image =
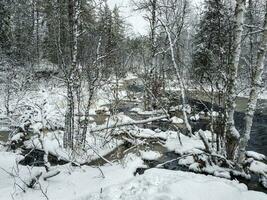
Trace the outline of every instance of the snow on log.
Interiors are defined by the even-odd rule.
[[[150,122],[157,121],[159,120],[168,118],[170,116],[164,115],[162,116],[150,118],[143,120],[136,121],[134,120],[129,121],[120,123],[116,123],[108,124],[96,127],[90,130],[92,131],[89,132],[96,132],[108,129],[116,128],[124,126],[136,125],[141,124],[145,124]]]

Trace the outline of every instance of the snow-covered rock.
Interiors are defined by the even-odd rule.
[[[217,117],[219,116],[219,113],[215,111],[211,112],[208,112],[209,117],[210,116]]]
[[[158,152],[153,151],[149,150],[151,151],[140,151],[140,152],[142,159],[147,160],[156,160],[161,157],[161,154]]]
[[[246,153],[247,157],[254,158],[256,160],[265,160],[266,158],[266,156],[262,154],[252,151],[247,151]]]
[[[267,174],[267,165],[265,163],[258,161],[253,161],[250,166],[250,171],[251,171],[258,174]]]
[[[192,121],[198,121],[200,118],[199,114],[196,114],[190,117],[191,122]]]
[[[182,124],[184,122],[183,119],[179,118],[175,116],[174,115],[171,119],[172,123],[177,124]]]

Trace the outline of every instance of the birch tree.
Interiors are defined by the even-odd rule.
[[[74,96],[75,81],[75,76],[77,73],[77,65],[78,43],[78,31],[79,1],[77,0],[69,0],[69,16],[70,38],[70,47],[71,51],[70,52],[71,62],[70,67],[67,73],[66,81],[67,85],[67,109],[65,119],[65,125],[64,142],[64,146],[73,149],[74,131],[74,113],[75,109]]]
[[[239,137],[239,133],[236,128],[234,119],[234,115],[236,106],[236,99],[237,95],[236,91],[237,87],[237,79],[239,62],[241,51],[241,46],[243,29],[243,25],[245,9],[245,0],[236,0],[236,3],[234,19],[235,24],[234,33],[233,45],[234,49],[230,61],[228,69],[228,79],[227,88],[226,95],[227,93],[226,100],[226,122],[225,126],[226,142],[226,154],[229,159],[234,159]]]
[[[188,135],[191,136],[192,134],[192,129],[190,123],[189,123],[186,109],[185,105],[186,103],[186,99],[185,84],[183,76],[181,74],[181,69],[178,65],[177,60],[181,63],[182,63],[180,55],[177,46],[176,46],[179,41],[182,31],[185,25],[185,21],[186,13],[188,7],[188,3],[187,0],[179,1],[177,0],[173,1],[169,0],[165,0],[161,2],[160,9],[161,9],[160,14],[159,20],[166,34],[167,39],[168,41],[171,58],[172,63],[175,75],[177,79],[179,86],[181,94],[183,108],[182,109],[183,116],[186,127],[188,131]]]
[[[264,63],[266,55],[267,47],[267,3],[265,6],[265,15],[263,27],[263,30],[260,36],[259,47],[258,46],[256,65],[253,67],[252,72],[251,85],[249,99],[247,106],[246,114],[245,119],[245,131],[242,133],[239,144],[239,149],[238,162],[241,163],[244,161],[245,157],[245,150],[248,142],[250,138],[251,129],[252,127],[254,114],[256,109],[257,103],[261,89],[263,84],[262,77],[264,70]]]

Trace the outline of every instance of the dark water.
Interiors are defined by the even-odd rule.
[[[260,114],[256,114],[254,117],[253,124],[251,132],[251,136],[247,149],[250,150],[257,151],[255,152],[261,153],[267,156],[267,115]],[[239,130],[242,131],[244,130],[245,120],[244,121],[245,114],[239,112],[235,114],[235,116],[236,124]]]
[[[251,132],[251,137],[248,144],[247,150],[251,150],[263,154],[267,156],[267,113],[261,110],[265,108],[260,107],[256,112],[254,116],[252,129]],[[241,134],[243,130],[244,132],[245,122],[244,118],[246,113],[242,112],[235,112],[235,117],[234,115],[236,126]],[[200,103],[198,100],[194,99],[190,99],[189,101],[191,105],[196,105],[196,110],[199,111],[207,111],[207,106],[209,110],[211,107],[211,103],[203,101]],[[196,128],[207,129],[207,122],[199,120],[201,121],[198,122],[193,122],[193,129],[194,127],[194,123]],[[218,111],[223,109],[220,107],[215,105],[214,110]],[[202,104],[204,103],[205,105]]]
[[[0,131],[0,141],[6,142],[8,140],[10,131]]]

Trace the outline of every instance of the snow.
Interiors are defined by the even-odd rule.
[[[266,88],[263,90],[262,90],[259,96],[259,99],[266,100],[267,98],[267,92]],[[247,91],[243,91],[238,94],[239,97],[249,98],[249,90],[245,90]]]
[[[109,143],[105,145],[103,145],[105,141],[106,140],[100,136],[102,135],[98,135],[94,137],[87,137],[87,144],[88,144],[82,153],[76,152],[79,155],[76,155],[73,159],[73,154],[69,151],[68,150],[63,148],[63,132],[61,131],[52,131],[54,132],[49,132],[45,134],[45,136],[41,135],[42,139],[43,147],[43,149],[41,145],[38,137],[32,137],[31,140],[27,141],[24,143],[26,148],[33,148],[42,149],[51,154],[54,155],[63,160],[70,161],[74,161],[74,162],[82,164],[82,163],[89,162],[96,159],[100,156],[104,156],[111,152],[119,146],[123,144],[123,141],[114,139],[111,139]]]
[[[187,156],[183,158],[178,161],[179,166],[180,165],[184,165],[185,166],[193,164],[195,161],[193,157],[194,156]]]
[[[257,160],[265,160],[266,158],[266,156],[262,154],[252,151],[247,151],[246,153],[247,157],[249,157],[253,158]]]
[[[6,200],[13,199],[19,200],[34,199],[46,199],[40,189],[40,185],[50,200],[133,200],[154,200],[158,199],[175,200],[249,200],[267,200],[267,195],[263,193],[252,191],[248,191],[246,185],[241,184],[234,180],[233,181],[220,178],[187,172],[175,171],[160,169],[149,169],[145,171],[144,175],[133,175],[138,167],[147,168],[142,159],[156,159],[161,155],[157,152],[149,151],[140,151],[141,157],[131,153],[129,154],[119,162],[115,162],[111,165],[107,164],[101,167],[87,166],[74,167],[69,164],[58,166],[51,166],[51,172],[47,174],[43,167],[32,167],[17,165],[15,164],[23,157],[16,154],[8,152],[0,152],[0,199]],[[30,189],[25,186],[22,181],[29,181],[35,174],[40,172],[44,173],[40,178],[39,182],[34,189]],[[189,156],[180,160],[179,164],[189,165],[192,170],[198,171],[200,167],[198,163],[193,163],[193,157]],[[228,173],[222,170],[213,168],[215,176],[228,177]],[[46,181],[43,179],[51,173],[56,173],[61,172],[56,176]],[[175,139],[175,133],[165,133],[170,138]],[[16,177],[11,176],[6,172],[12,172]],[[25,194],[16,184],[25,189]]]
[[[260,174],[267,174],[267,165],[265,163],[258,161],[253,161],[250,166],[250,170],[255,173]]]
[[[259,99],[267,99],[267,90],[266,90],[262,91],[262,92],[259,97]]]
[[[24,138],[25,134],[21,132],[18,133],[11,137],[11,141],[19,141],[23,136]]]
[[[250,200],[254,199],[261,200],[266,200],[267,196],[263,193],[252,191],[248,191],[244,184],[240,184],[236,181],[231,181],[219,178],[211,177],[212,176],[199,175],[191,173],[176,171],[172,171],[161,169],[151,169],[146,171],[144,175],[135,177],[121,184],[109,187],[103,189],[102,193],[96,193],[91,195],[87,200],[96,200],[100,199],[105,200],[155,200],[227,200]]]
[[[215,111],[211,111],[213,112],[208,112],[209,117],[210,116],[217,117],[219,116],[219,113]]]
[[[140,151],[140,152],[142,159],[147,160],[156,160],[161,157],[161,154],[158,152],[153,151],[149,150],[151,151]]]
[[[134,80],[139,78],[134,74],[132,73],[127,73],[127,75],[124,79],[125,81],[130,80]]]
[[[22,181],[27,181],[35,174],[41,172],[45,174],[45,169],[41,167],[31,167],[18,165],[16,168],[16,161],[22,158],[12,153],[4,152],[0,152],[0,200],[9,200],[13,199],[20,200],[41,199],[46,199],[40,189],[40,184],[42,188],[47,194],[50,200],[76,200],[85,199],[93,193],[99,193],[102,189],[102,188],[121,183],[133,177],[133,173],[137,167],[144,167],[143,162],[139,157],[132,155],[127,156],[124,161],[124,166],[118,163],[111,166],[110,165],[106,165],[99,168],[90,166],[73,167],[69,164],[61,166],[50,167],[54,170],[56,169],[60,171],[60,174],[46,181],[42,180],[45,176],[41,176],[39,185],[37,185],[35,189],[30,189],[25,186]],[[11,176],[6,172],[11,172],[17,176],[15,177]],[[19,185],[26,190],[25,194],[18,186]]]
[[[178,138],[177,133],[169,131],[171,132],[168,133],[172,133],[170,138],[169,136],[168,138],[165,145],[166,147],[169,151],[173,151],[179,154],[194,153],[199,153],[203,151],[200,149],[204,149],[204,147],[203,143],[199,137],[197,136],[189,137],[182,134],[180,134],[182,145],[180,143]]]
[[[135,112],[140,115],[154,115],[159,114],[163,114],[165,113],[161,110],[155,110],[149,111],[145,111],[141,108],[135,107],[136,108],[132,108],[131,111],[134,112]]]
[[[194,121],[198,121],[200,118],[199,114],[195,114],[195,115],[190,117],[190,120]]]
[[[51,200],[73,200],[106,199],[110,200],[123,199],[144,199],[207,200],[220,200],[224,199],[237,200],[267,200],[266,195],[252,191],[248,191],[245,185],[236,182],[213,177],[184,172],[153,169],[147,170],[144,175],[134,177],[133,175],[138,167],[147,168],[142,159],[147,160],[156,160],[162,156],[159,152],[148,150],[140,150],[140,156],[129,154],[124,158],[116,162],[99,167],[93,166],[84,166],[74,167],[69,164],[58,166],[51,166],[51,170],[48,174],[43,167],[33,167],[17,165],[22,156],[8,152],[0,152],[0,199],[46,199],[40,189],[40,185]],[[71,152],[62,148],[63,131],[48,131],[43,134],[39,129],[65,126],[63,114],[66,107],[66,99],[62,88],[50,89],[42,86],[38,91],[32,91],[21,101],[21,105],[28,105],[34,108],[23,110],[22,115],[18,120],[22,123],[31,116],[31,127],[41,138],[44,147],[41,147],[39,138],[35,136],[24,145],[29,148],[42,148],[47,152],[66,160],[71,160],[77,163],[85,163],[106,155],[122,144],[122,140],[108,138],[110,142],[106,144],[108,131],[88,134],[87,142],[90,146],[80,155],[73,156]],[[181,134],[182,146],[178,138],[177,132],[169,131],[163,132],[159,130],[143,129],[132,125],[129,129],[123,127],[114,129],[112,134],[119,134],[126,129],[132,136],[143,138],[158,138],[166,140],[165,146],[169,151],[173,151],[182,155],[189,154],[178,161],[180,165],[188,166],[192,170],[198,172],[202,170],[219,177],[230,178],[229,171],[215,166],[207,166],[203,169],[200,164],[196,163],[192,154],[198,154],[203,152],[204,147],[203,143],[198,136],[188,137]],[[89,113],[95,115],[98,110],[109,112],[108,105],[112,99],[112,87],[103,87],[95,96]],[[116,124],[134,122],[134,120],[120,112],[117,116],[112,116],[101,126],[106,127]],[[262,175],[262,182],[266,182],[267,165],[258,161],[253,161],[250,167],[251,171]],[[29,181],[36,173],[42,172],[40,183],[35,189],[28,189],[22,181]],[[163,114],[161,110],[151,111],[144,111],[138,107],[131,110],[144,115],[150,115]],[[264,155],[249,151],[246,156],[259,160],[267,159]],[[183,123],[183,120],[177,117],[172,117],[172,123]],[[125,91],[119,91],[119,98],[124,99],[127,95]],[[13,136],[11,140],[19,140],[23,135],[19,134]],[[44,181],[44,177],[61,172],[56,176]],[[125,80],[135,79],[136,75],[130,74]],[[189,119],[198,120],[200,115],[196,114]],[[210,131],[205,131],[206,138],[210,138]],[[188,105],[185,110],[190,113],[192,109]],[[18,185],[25,189],[27,193],[23,193]],[[215,111],[212,116],[218,116]],[[177,109],[183,109],[179,105]],[[91,126],[88,130],[93,130]],[[10,171],[13,175],[8,174]]]
[[[0,127],[0,132],[6,132],[10,131],[9,127]]]
[[[168,132],[157,132],[150,129],[144,129],[135,127],[134,129],[129,130],[129,133],[133,136],[141,138],[156,138],[167,139],[168,137]]]
[[[171,118],[172,123],[177,124],[182,124],[184,122],[183,119],[179,118],[175,116]]]

